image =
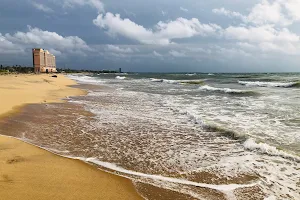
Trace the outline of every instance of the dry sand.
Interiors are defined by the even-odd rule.
[[[33,199],[37,200],[44,199],[62,199],[91,200],[102,199],[109,200],[127,200],[142,199],[137,193],[130,180],[100,171],[94,167],[80,161],[60,157],[34,146],[27,144],[16,139],[0,136],[0,199],[7,200],[28,199]],[[60,74],[57,78],[53,78],[48,75],[9,75],[7,76],[0,76],[0,115],[4,116],[21,106],[25,104],[32,103],[58,102],[67,96],[83,95],[85,92],[78,89],[68,87],[68,85],[72,85],[76,83]]]
[[[67,86],[76,84],[75,82],[67,78],[62,75],[58,75],[58,78],[53,78],[49,75],[42,74],[44,75],[6,75],[0,76],[0,114],[3,114],[12,111],[12,109],[25,104],[30,103],[38,103],[61,102],[61,99],[70,96],[76,96],[85,94],[85,92],[81,90],[73,88]]]

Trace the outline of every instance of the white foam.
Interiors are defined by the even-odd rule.
[[[194,73],[192,74],[184,74],[188,76],[194,76],[198,74]]]
[[[199,87],[200,90],[205,91],[214,91],[228,93],[246,93],[247,91],[240,90],[227,88],[217,88],[210,86],[207,85]]]
[[[204,80],[195,79],[191,80],[177,80],[163,79],[159,79],[151,78],[149,79],[153,82],[162,82],[170,84],[179,84],[192,83],[196,83],[204,81]]]
[[[253,151],[259,151],[260,153],[267,154],[271,156],[280,156],[284,158],[289,158],[295,160],[300,160],[297,157],[280,150],[273,146],[271,146],[265,143],[257,143],[251,138],[247,140],[246,140],[243,145],[245,148],[245,149]]]
[[[163,79],[163,82],[166,83],[172,84],[176,84],[180,83],[180,80],[175,80]]]
[[[127,78],[126,76],[116,76],[116,79],[123,80]]]
[[[163,82],[163,79],[150,78],[150,81],[153,82]]]
[[[247,86],[251,86],[264,87],[291,87],[296,84],[298,83],[296,82],[285,82],[287,83],[281,82],[267,82],[253,81],[255,82],[251,81],[238,81],[239,84]]]
[[[97,77],[96,79],[96,77],[77,75],[67,75],[67,77],[80,83],[93,84],[101,84],[106,82],[102,80],[101,80]]]
[[[82,161],[93,163],[106,168],[109,169],[119,172],[127,174],[151,179],[155,180],[164,181],[168,182],[181,184],[194,186],[212,189],[224,192],[228,191],[232,191],[239,188],[243,188],[256,186],[260,182],[257,182],[249,184],[238,184],[218,185],[202,183],[199,183],[182,179],[181,179],[166,177],[160,175],[156,175],[146,174],[125,169],[116,165],[116,164],[105,162],[99,161],[98,159],[94,158],[85,158],[79,157],[81,158],[75,158],[77,159],[84,160]]]

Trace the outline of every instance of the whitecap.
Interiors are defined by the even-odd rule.
[[[286,88],[295,86],[298,83],[296,82],[269,82],[253,81],[238,81],[239,84],[247,86],[265,87],[284,87]]]
[[[67,75],[67,77],[80,83],[91,84],[101,84],[106,82],[100,79],[98,78],[100,77],[85,76],[87,75],[81,76],[83,75]]]
[[[252,151],[255,151],[272,156],[279,156],[285,158],[294,160],[299,161],[300,161],[297,157],[280,150],[273,146],[271,146],[265,143],[256,143],[253,138],[249,138],[249,139],[245,141],[243,145],[245,149]]]
[[[239,94],[253,93],[254,92],[241,90],[236,89],[224,88],[218,88],[207,85],[205,85],[200,87],[199,86],[199,90],[205,91],[220,92],[224,93]]]
[[[127,78],[126,76],[116,76],[116,79],[123,80]]]

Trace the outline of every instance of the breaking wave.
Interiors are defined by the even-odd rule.
[[[186,114],[190,121],[191,121],[195,124],[196,124],[200,125],[203,129],[209,132],[213,132],[218,133],[223,136],[226,137],[243,142],[245,142],[248,138],[248,136],[244,134],[240,134],[237,132],[224,128],[222,128],[216,125],[212,124],[205,123],[201,118],[199,118],[192,114],[188,112],[183,112]]]
[[[100,78],[96,78],[89,76],[87,76],[83,75],[85,76],[72,75],[68,75],[66,76],[70,78],[70,79],[78,81],[79,83],[92,84],[98,84],[105,83],[105,81],[98,79]]]
[[[203,80],[188,80],[186,81],[182,81],[179,83],[184,84],[199,85],[204,85],[205,83],[205,81]]]
[[[252,96],[257,95],[259,94],[253,91],[248,91],[235,89],[225,88],[216,88],[208,85],[204,85],[199,88],[199,90],[204,91],[218,92],[223,93],[231,94],[236,95],[241,95]]]
[[[192,74],[184,74],[187,76],[194,76],[198,74],[194,73]]]
[[[219,133],[221,135],[225,137],[240,141],[241,142],[242,142],[246,141],[249,137],[247,135],[238,133],[238,132],[231,130],[225,129],[227,128],[222,128],[216,125],[205,124],[202,126],[206,131]]]
[[[153,82],[163,82],[163,79],[150,78],[150,81]]]
[[[153,82],[157,82],[173,84],[187,84],[198,85],[202,85],[206,82],[203,80],[176,80],[162,79],[150,78],[150,81]]]
[[[269,155],[270,156],[279,156],[284,158],[293,160],[299,162],[300,162],[300,161],[299,157],[294,156],[279,149],[273,146],[271,146],[265,143],[257,143],[251,138],[250,138],[246,140],[243,145],[245,149],[252,151],[256,151],[260,153]]]
[[[300,82],[269,82],[253,81],[238,81],[239,84],[247,86],[265,87],[280,87],[289,88],[296,87],[300,87]]]
[[[192,120],[195,124],[199,124],[203,129],[209,132],[212,132],[220,134],[222,136],[239,141],[247,151],[254,151],[262,154],[266,154],[270,156],[275,156],[280,157],[298,162],[299,163],[300,162],[300,158],[296,155],[291,154],[281,150],[274,146],[264,143],[258,143],[252,138],[248,135],[232,130],[225,128],[219,126],[214,124],[208,124],[204,122],[199,118],[187,112],[186,113],[190,120]]]
[[[116,76],[116,79],[123,80],[127,78],[126,76]]]

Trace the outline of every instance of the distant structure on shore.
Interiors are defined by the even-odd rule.
[[[37,73],[46,73],[57,72],[56,67],[56,60],[55,56],[48,51],[40,48],[34,48],[33,50],[32,48],[33,60],[34,72]]]

